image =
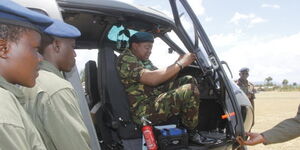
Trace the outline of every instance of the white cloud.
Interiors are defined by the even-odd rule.
[[[280,5],[274,4],[262,4],[261,7],[264,8],[268,8],[279,9],[280,7]]]
[[[235,31],[237,32],[226,34],[217,34],[210,36],[210,38],[212,42],[213,45],[217,47],[230,46],[234,45],[234,44],[239,38],[241,34],[241,31],[239,30]]]
[[[267,21],[261,18],[257,17],[255,19],[254,17],[251,21],[250,19],[250,24],[253,24],[251,25],[264,22]]]
[[[237,23],[238,25],[240,20],[244,20],[254,17],[254,15],[252,14],[249,15],[241,14],[238,12],[236,12],[232,18],[231,17],[230,23],[233,23],[237,25]]]
[[[162,8],[162,6],[160,5],[154,5],[156,6],[151,6],[148,8],[152,8],[156,10],[154,11],[158,11],[163,13],[168,16],[168,17],[173,19],[173,15],[171,11],[170,9],[170,11],[166,9]]]
[[[204,6],[203,5],[203,0],[188,0],[188,2],[197,16],[200,16],[204,14],[205,10]]]
[[[134,4],[134,0],[116,0],[119,1],[126,3]]]
[[[248,14],[244,14],[237,12],[236,12],[232,18],[231,18],[229,22],[235,24],[235,25],[239,25],[242,23],[240,22],[246,23],[248,27],[252,27],[256,24],[264,22],[268,21],[267,20],[257,16],[256,15],[252,13]]]
[[[210,22],[214,19],[211,17],[205,17],[205,21],[208,22]]]
[[[285,79],[289,80],[289,82],[296,82],[300,83],[299,75],[300,73],[299,65],[300,63],[299,56],[300,58],[300,43],[299,45],[300,37],[300,32],[293,35],[269,39],[258,37],[260,38],[254,38],[241,41],[236,41],[234,46],[225,51],[220,51],[219,56],[221,59],[227,61],[232,70],[234,74],[234,79],[238,78],[238,71],[241,67],[245,67],[245,66],[250,68],[250,75],[249,79],[253,81],[262,81],[270,75],[274,81],[281,83]]]

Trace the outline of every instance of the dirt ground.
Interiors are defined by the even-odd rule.
[[[295,116],[297,112],[298,106],[300,103],[300,92],[261,92],[256,94],[255,107],[255,124],[252,130],[252,132],[261,132],[271,128],[277,124],[278,123],[285,119],[290,118]],[[300,150],[300,137],[295,139],[288,142],[276,144],[268,145],[267,146],[262,144],[254,146],[249,146],[248,149],[251,150]]]

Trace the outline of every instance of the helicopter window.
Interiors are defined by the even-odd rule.
[[[160,68],[161,67],[165,67],[171,64],[177,59],[178,59],[179,55],[176,53],[169,54],[168,51],[169,46],[162,40],[159,38],[155,38],[155,42],[153,44],[152,53],[150,57],[150,59],[154,64],[155,65]],[[129,37],[136,33],[138,31],[130,29],[125,29],[122,25],[120,26],[113,26],[110,30],[108,34],[108,39],[112,41],[116,42],[117,50],[116,48],[115,54],[118,56],[120,52],[122,52],[125,48],[129,48]]]
[[[214,60],[215,58],[211,56],[209,56],[201,40],[200,39],[200,34],[197,30],[196,26],[194,26],[194,23],[190,15],[186,10],[182,4],[183,3],[177,3],[179,18],[181,24],[186,33],[188,34],[189,38],[193,44],[195,50],[193,51],[197,51],[197,54],[200,59],[202,65],[208,68],[210,68],[212,65],[211,60]],[[216,68],[219,66],[215,65],[215,69]]]
[[[194,24],[191,18],[186,10],[182,5],[181,3],[177,3],[179,18],[182,25],[182,26],[188,35],[193,44],[195,45],[197,41],[196,40],[198,39],[195,39],[196,34]]]
[[[128,41],[130,36],[137,32],[137,31],[130,29],[128,29],[129,33],[130,33],[129,37],[123,32],[122,31],[126,30],[122,25],[121,26],[117,27],[119,26],[113,26],[110,30],[108,35],[108,39],[112,40],[110,41],[115,41],[115,42],[119,40],[123,40]]]
[[[170,32],[166,33],[170,39],[186,53],[190,52],[186,49],[186,48],[183,43],[175,32],[173,30]]]
[[[115,41],[116,42],[116,46],[117,50],[121,51],[129,47],[129,42],[128,42],[131,35],[132,35],[137,32],[137,31],[129,29],[124,28],[122,25],[120,26],[113,26],[109,32],[108,37],[111,41]]]
[[[154,63],[153,64],[159,68],[163,68],[168,66],[175,62],[178,59],[179,55],[178,53],[174,52],[170,54],[168,51],[168,49],[171,47],[161,39],[157,37],[154,41],[152,51],[150,56],[150,60]]]

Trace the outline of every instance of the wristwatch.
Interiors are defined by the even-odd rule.
[[[176,61],[175,65],[176,63],[180,68],[181,71],[183,68],[182,64],[180,62]]]

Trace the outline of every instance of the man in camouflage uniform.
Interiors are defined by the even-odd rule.
[[[240,72],[239,74],[240,78],[236,81],[237,84],[245,94],[246,94],[250,101],[254,109],[254,105],[255,93],[256,92],[254,88],[254,85],[247,80],[247,79],[249,76],[249,69],[247,68],[241,68],[239,72]]]
[[[152,34],[145,32],[138,32],[129,39],[130,49],[125,50],[118,58],[117,68],[119,72],[121,80],[129,97],[130,105],[130,111],[133,119],[137,124],[141,124],[141,118],[144,116],[155,124],[167,121],[172,116],[180,115],[182,124],[191,132],[192,141],[196,142],[200,140],[199,134],[191,131],[198,125],[199,99],[199,92],[196,81],[192,76],[184,76],[177,79],[174,79],[179,71],[183,68],[191,64],[195,59],[195,54],[186,54],[180,57],[175,63],[164,69],[159,69],[153,65],[149,58],[154,40],[154,38]]]

